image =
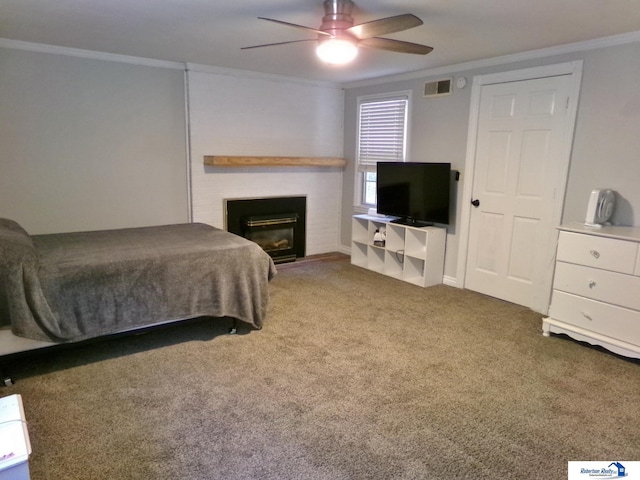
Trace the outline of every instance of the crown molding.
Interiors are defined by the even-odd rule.
[[[342,87],[346,89],[375,85],[399,81],[419,79],[430,76],[438,76],[457,73],[465,71],[512,63],[522,61],[602,48],[640,42],[640,31],[627,33],[590,40],[523,52],[447,66],[419,70],[417,71],[359,81],[342,83]]]
[[[34,52],[56,54],[84,58],[146,66],[178,70],[185,70],[185,63],[166,61],[101,52],[42,44],[2,38],[0,38],[0,47],[5,48],[30,51]]]
[[[280,83],[285,82],[305,85],[316,86],[331,88],[342,90],[342,86],[339,82],[317,81],[295,77],[245,70],[228,68],[201,64],[187,63],[186,65],[188,71],[228,76],[272,81]]]
[[[399,81],[413,80],[431,76],[447,75],[465,71],[540,58],[633,43],[640,42],[640,31],[626,33],[590,40],[507,55],[452,65],[427,69],[358,81],[341,83],[335,82],[324,82],[252,71],[189,63],[175,62],[101,52],[0,38],[0,48],[5,48],[63,55],[107,61],[178,70],[185,70],[246,78],[252,78],[280,82],[284,81],[292,83],[329,88],[346,89],[375,85]]]
[[[280,82],[284,82],[332,88],[342,90],[341,85],[337,82],[323,82],[265,73],[198,64],[166,61],[87,50],[43,44],[0,38],[0,48],[4,48],[62,55],[99,60],[178,70],[184,70],[245,78],[250,78]]]

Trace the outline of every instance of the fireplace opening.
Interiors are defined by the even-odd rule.
[[[243,236],[255,242],[273,258],[276,263],[295,261],[296,257],[294,233],[298,218],[297,213],[278,214],[242,217],[241,222],[243,232]]]
[[[225,199],[226,229],[231,232],[249,239],[261,246],[273,259],[275,263],[291,262],[305,256],[306,230],[306,197],[273,197],[242,199]]]

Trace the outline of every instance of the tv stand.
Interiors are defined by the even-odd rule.
[[[446,228],[431,226],[414,226],[396,222],[394,217],[382,217],[366,215],[355,215],[352,220],[352,232],[351,263],[355,265],[417,285],[424,287],[442,283],[443,278],[446,235]],[[386,240],[384,245],[374,245],[374,235],[376,231],[386,230]]]
[[[408,217],[402,217],[391,220],[390,223],[408,226],[418,227],[422,227],[433,226],[434,224],[429,222],[425,222]]]

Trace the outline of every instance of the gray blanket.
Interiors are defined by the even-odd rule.
[[[256,244],[233,234],[204,224],[185,224],[113,230],[29,236],[16,222],[0,218],[0,323],[10,325],[14,334],[29,338],[59,342],[75,341],[131,329],[163,321],[207,316],[235,318],[255,328],[261,328],[266,314],[269,298],[268,283],[275,273],[275,267],[270,257]]]

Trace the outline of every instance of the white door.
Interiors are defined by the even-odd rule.
[[[478,114],[474,169],[469,220],[469,231],[465,283],[466,288],[532,308],[546,313],[553,269],[553,260],[557,204],[563,200],[557,197],[559,191],[563,192],[568,164],[562,157],[567,155],[567,136],[573,133],[573,118],[569,110],[569,94],[572,84],[570,74],[481,86]]]

